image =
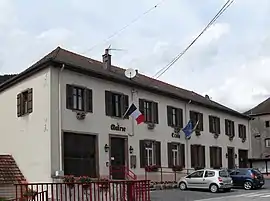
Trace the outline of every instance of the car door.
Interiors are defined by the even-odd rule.
[[[203,188],[208,189],[211,183],[212,183],[215,176],[215,171],[206,170],[203,178]]]
[[[196,171],[186,177],[186,181],[187,181],[188,188],[203,188],[203,180],[204,170],[198,170],[200,171]]]
[[[238,186],[238,187],[243,185],[243,184],[245,180],[246,170],[242,169],[239,169],[235,170],[235,171],[231,173],[231,178],[232,176],[234,186]]]

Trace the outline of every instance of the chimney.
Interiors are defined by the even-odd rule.
[[[208,96],[206,93],[205,98],[206,98],[210,100],[209,94]]]
[[[105,54],[101,57],[103,57],[103,68],[106,70],[110,70],[111,64],[111,55],[109,53],[109,49],[105,49]]]

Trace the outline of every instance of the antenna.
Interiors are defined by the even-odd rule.
[[[136,70],[132,69],[133,68],[129,68],[125,70],[125,76],[130,79],[134,78],[135,77],[137,73]]]
[[[111,48],[111,45],[109,45],[109,47],[104,50],[107,51],[109,54],[109,51],[113,50],[114,51],[127,51],[123,49],[113,48]]]

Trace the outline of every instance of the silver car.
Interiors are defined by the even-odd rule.
[[[214,169],[205,169],[201,170],[198,170],[182,178],[178,181],[178,185],[181,190],[185,190],[189,188],[194,189],[208,189],[213,193],[217,192],[221,189],[228,192],[230,191],[233,185],[233,182],[227,170],[221,170],[223,169],[218,170]]]

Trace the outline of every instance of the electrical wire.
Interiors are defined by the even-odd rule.
[[[94,45],[88,49],[84,52],[81,54],[84,54],[90,51],[96,47],[97,46],[103,44],[107,42],[111,39],[118,35],[130,26],[139,20],[146,15],[152,11],[165,1],[167,0],[161,0],[160,2],[156,4],[134,19],[129,23],[117,31],[116,31],[109,36],[104,40],[101,42]]]
[[[189,49],[202,35],[213,23],[214,25],[214,23],[227,9],[234,1],[235,0],[228,0],[214,17],[200,33],[183,51],[179,54],[170,62],[164,67],[157,72],[153,77],[154,79],[158,79],[160,77],[166,72],[182,57]]]

